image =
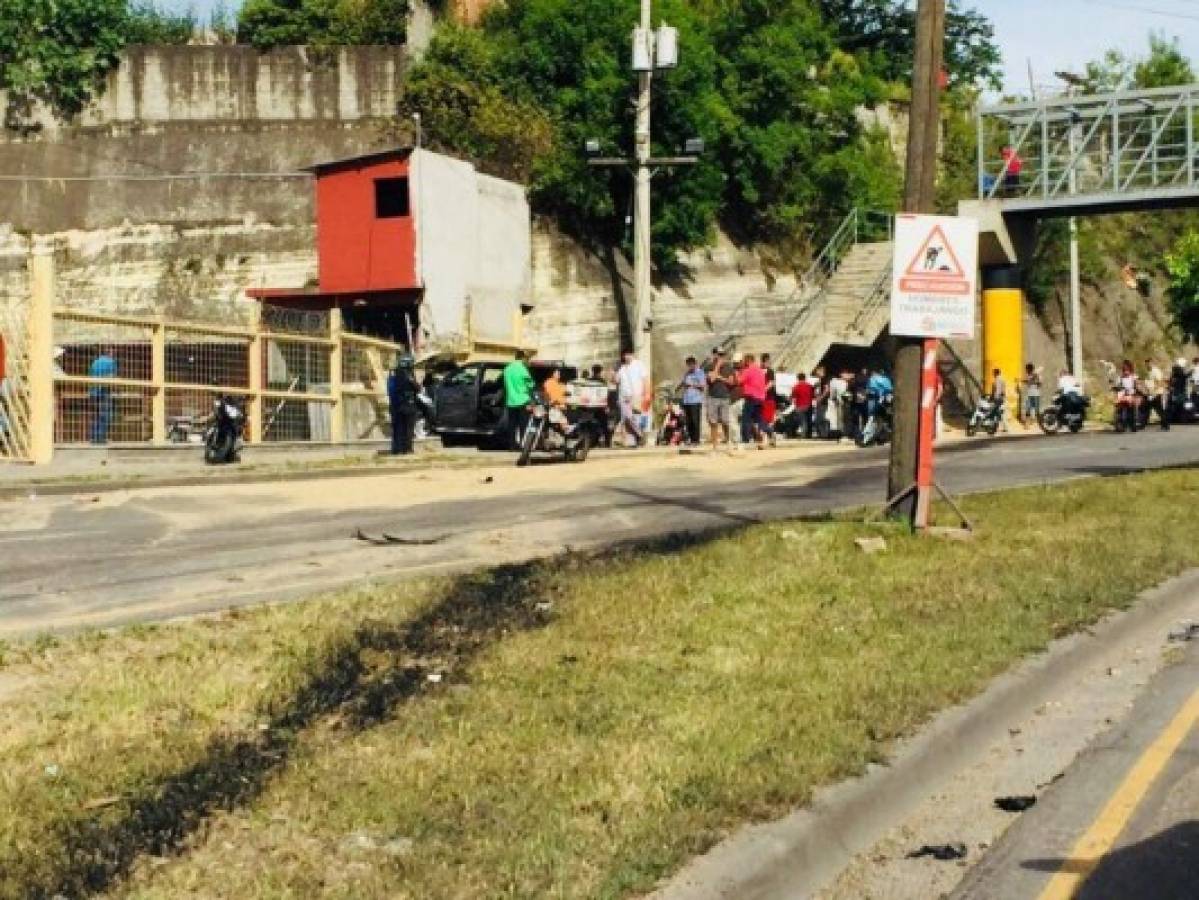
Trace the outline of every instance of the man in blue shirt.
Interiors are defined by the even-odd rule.
[[[694,357],[687,357],[686,362],[687,370],[680,385],[683,390],[682,401],[688,441],[691,446],[698,446],[702,440],[702,424],[704,404],[707,391],[707,375]]]
[[[92,385],[89,390],[93,416],[90,434],[91,444],[106,444],[114,413],[114,404],[110,387],[99,385]],[[89,368],[89,377],[94,379],[115,378],[117,374],[117,364],[114,358],[105,351],[94,359]]]
[[[875,370],[871,374],[867,384],[868,402],[868,415],[873,416],[877,409],[880,401],[893,393],[893,382],[882,370]]]

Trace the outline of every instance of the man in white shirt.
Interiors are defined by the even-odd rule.
[[[1168,413],[1166,407],[1166,382],[1162,370],[1150,359],[1145,359],[1146,375],[1143,383],[1148,405],[1148,412],[1145,418],[1146,425],[1148,422],[1148,414],[1156,412],[1159,418],[1161,430],[1169,430],[1170,426]]]
[[[648,375],[644,366],[631,351],[626,350],[623,354],[622,365],[617,373],[617,387],[622,423],[625,433],[627,446],[640,446],[645,444],[645,436],[641,428],[641,416],[646,409],[649,394]]]

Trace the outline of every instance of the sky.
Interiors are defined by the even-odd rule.
[[[1179,38],[1184,49],[1191,58],[1199,60],[1199,0],[963,0],[963,6],[972,6],[987,15],[995,24],[997,39],[1005,56],[1004,71],[1006,91],[1027,94],[1029,85],[1028,68],[1030,59],[1037,85],[1054,85],[1054,72],[1064,69],[1081,70],[1088,61],[1098,58],[1109,48],[1117,47],[1132,55],[1140,54],[1148,47],[1148,34],[1152,29]],[[219,0],[166,0],[162,5],[178,9],[193,8],[203,19]],[[237,7],[236,0],[225,5]]]

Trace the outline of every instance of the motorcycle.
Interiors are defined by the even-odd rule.
[[[1064,426],[1072,433],[1078,433],[1085,423],[1086,413],[1091,401],[1088,397],[1075,393],[1067,394],[1059,390],[1049,405],[1041,411],[1038,417],[1038,423],[1042,431],[1048,435],[1057,434]]]
[[[239,461],[244,437],[245,415],[232,397],[218,395],[213,402],[213,414],[204,435],[204,458],[206,463],[212,465],[233,463]]]
[[[984,397],[980,397],[966,427],[967,436],[973,436],[981,430],[985,430],[988,435],[993,436],[998,432],[1004,413],[1004,405]]]
[[[1196,395],[1188,393],[1185,389],[1181,391],[1171,389],[1168,400],[1170,420],[1175,424],[1188,424],[1193,423],[1199,419],[1199,413],[1197,413]]]
[[[679,403],[672,402],[663,420],[657,439],[657,446],[675,446],[687,442],[687,432],[683,408]]]
[[[886,395],[879,400],[861,433],[856,439],[857,446],[868,447],[874,445],[883,446],[890,442],[893,432],[893,395]]]
[[[517,466],[526,466],[530,463],[534,452],[561,452],[566,460],[572,462],[582,462],[586,460],[592,448],[598,444],[602,435],[602,427],[590,410],[579,410],[573,423],[564,414],[552,415],[555,411],[542,402],[535,402],[532,407],[529,420],[521,439]]]
[[[1115,405],[1114,428],[1117,433],[1130,432],[1135,432],[1144,428],[1148,422],[1148,411],[1143,396],[1139,393],[1130,394],[1122,391],[1117,396]]]

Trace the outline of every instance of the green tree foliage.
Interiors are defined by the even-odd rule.
[[[127,44],[174,44],[179,45],[186,44],[192,40],[199,28],[198,20],[190,9],[180,13],[175,13],[160,7],[151,2],[137,2],[130,7],[125,36]]]
[[[893,0],[819,0],[820,9],[835,29],[840,46],[865,58],[870,69],[886,79],[909,84],[914,53],[915,5]],[[956,0],[950,0],[947,10],[945,44],[945,68],[953,85],[970,87],[984,85],[997,89],[1001,86],[1002,55],[995,41],[993,26],[983,14],[972,8],[965,8]]]
[[[74,114],[90,99],[105,74],[115,63],[120,49],[128,43],[129,16],[125,0],[0,0],[0,87],[9,91],[9,103],[4,115],[8,124],[14,124],[35,100],[44,101],[63,114]]]
[[[1169,277],[1168,299],[1171,313],[1178,327],[1188,339],[1199,340],[1199,232],[1191,230],[1186,233],[1165,258],[1167,273]]]
[[[286,45],[328,46],[370,44],[392,45],[405,43],[410,0],[246,0],[238,16],[238,40],[263,50]]]
[[[1190,62],[1181,50],[1178,40],[1159,33],[1150,33],[1148,54],[1140,57],[1132,56],[1117,48],[1109,49],[1101,59],[1087,64],[1085,71],[1088,91],[1103,93],[1132,88],[1145,89],[1189,84],[1195,82],[1195,72]]]
[[[1145,89],[1189,84],[1195,82],[1195,74],[1190,62],[1181,50],[1177,38],[1170,39],[1163,34],[1151,34],[1149,39],[1150,47],[1149,55],[1136,64],[1133,71],[1133,82],[1136,87]]]
[[[832,32],[807,0],[658,0],[655,15],[681,29],[680,68],[654,76],[654,153],[675,154],[689,137],[702,137],[709,148],[697,166],[656,176],[653,252],[660,267],[671,269],[679,251],[706,243],[718,219],[738,237],[803,245],[826,233],[828,224],[854,204],[894,207],[898,190],[898,168],[882,137],[864,129],[855,111],[884,97],[884,83],[863,69],[859,60],[838,50]],[[421,112],[428,139],[446,149],[470,154],[486,167],[526,173],[534,204],[576,234],[605,244],[625,241],[632,186],[625,172],[590,170],[582,151],[585,140],[598,138],[607,153],[628,153],[632,146],[632,110],[635,82],[628,65],[630,28],[637,18],[637,0],[510,0],[487,16],[480,31],[440,28],[424,61],[412,71],[402,102],[406,113]]]

